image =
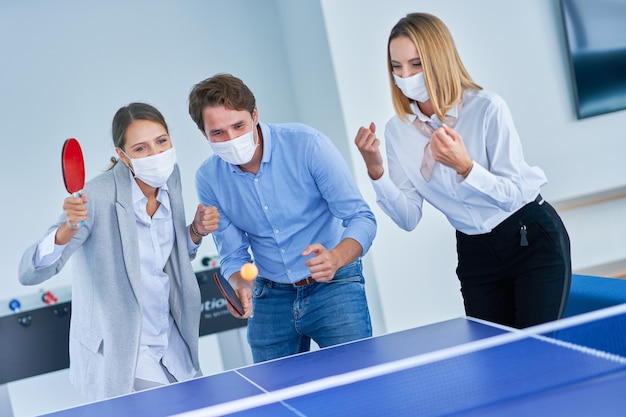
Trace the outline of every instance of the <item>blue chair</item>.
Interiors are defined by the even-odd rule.
[[[601,277],[573,274],[572,278],[571,289],[567,305],[564,313],[564,317],[572,316],[624,303],[626,303],[626,280],[622,279]]]

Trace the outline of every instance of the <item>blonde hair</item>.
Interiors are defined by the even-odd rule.
[[[387,54],[388,71],[392,94],[392,100],[395,112],[403,120],[407,120],[407,115],[412,113],[411,106],[412,100],[406,97],[395,84],[393,77],[393,71],[389,49],[392,40],[402,36],[408,37],[414,44],[420,56],[426,86],[432,105],[439,120],[444,120],[445,114],[462,99],[463,91],[467,89],[483,89],[474,82],[464,66],[459,56],[453,39],[447,27],[440,19],[433,15],[425,13],[411,13],[399,20],[390,32],[388,43]]]

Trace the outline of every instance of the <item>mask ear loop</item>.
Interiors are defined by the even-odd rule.
[[[134,178],[136,176],[134,170],[132,166],[132,159],[123,149],[119,148],[116,148],[125,155],[129,162],[128,163],[121,158],[121,155],[118,155],[122,161],[129,169],[132,173]]]
[[[255,147],[258,147],[260,142],[259,126],[258,115],[258,108],[259,107],[255,106],[252,114],[252,118],[254,131]]]
[[[259,146],[260,138],[259,140],[258,124],[255,124],[253,127],[253,136],[254,140],[255,148]]]
[[[252,114],[253,134],[254,141],[255,145],[255,148],[259,146],[260,140],[259,128],[258,121],[258,111],[256,105],[255,107]],[[257,119],[255,122],[255,115]]]

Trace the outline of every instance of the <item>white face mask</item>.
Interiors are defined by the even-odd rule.
[[[173,171],[177,160],[175,149],[173,147],[165,151],[154,155],[136,159],[130,158],[123,150],[122,152],[127,156],[131,163],[131,170],[136,178],[153,187],[158,188],[162,187],[169,178]]]
[[[251,131],[240,136],[234,139],[222,142],[213,142],[209,140],[209,144],[214,153],[227,162],[234,165],[243,165],[248,163],[252,160],[258,144],[255,140],[254,132],[256,129],[256,124]]]
[[[420,72],[412,76],[404,78],[397,76],[394,72],[393,76],[395,83],[401,90],[406,97],[419,102],[425,102],[430,99],[427,91],[423,72]]]

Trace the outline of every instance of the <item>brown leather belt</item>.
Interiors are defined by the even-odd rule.
[[[296,282],[291,284],[295,287],[303,286],[308,285],[312,283],[316,282],[312,277],[308,277]]]

